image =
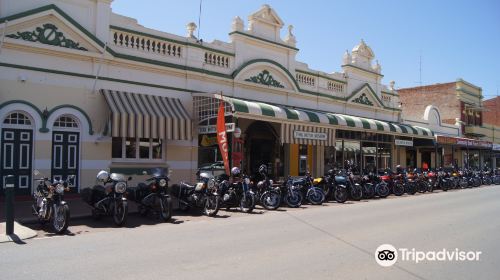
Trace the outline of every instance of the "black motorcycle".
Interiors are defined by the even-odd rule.
[[[292,177],[288,176],[287,180],[285,181],[280,189],[282,199],[288,206],[289,207],[293,208],[297,208],[301,206],[302,205],[303,197],[302,193],[300,190],[301,187],[297,185],[294,185],[294,181]]]
[[[267,165],[261,165],[258,171],[262,180],[258,181],[258,183],[252,185],[254,194],[255,194],[256,200],[258,202],[267,210],[275,210],[280,207],[281,201],[281,192],[279,186],[273,186],[274,182],[268,177],[267,170]]]
[[[33,214],[37,216],[39,221],[42,225],[48,222],[52,222],[52,226],[56,234],[62,234],[68,228],[70,216],[70,212],[68,204],[63,200],[64,192],[68,190],[69,183],[74,179],[74,175],[69,175],[65,181],[61,180],[56,180],[52,183],[50,183],[49,178],[42,178],[34,180],[39,182],[34,195],[34,201],[32,206]],[[34,175],[36,176],[40,174],[38,170],[35,170]]]
[[[312,177],[310,173],[308,172],[307,171],[305,177],[294,180],[292,184],[295,186],[299,186],[302,193],[303,198],[307,200],[310,204],[315,205],[320,205],[324,202],[325,196],[323,190],[315,185],[314,185]]]
[[[219,184],[219,194],[222,199],[221,206],[226,208],[228,210],[231,208],[239,208],[243,212],[248,213],[252,212],[255,207],[255,197],[253,192],[250,187],[251,182],[249,177],[244,174],[241,178],[234,176],[231,178],[224,178]]]
[[[348,196],[347,185],[347,179],[342,172],[337,171],[331,168],[324,177],[318,178],[314,180],[315,184],[322,188],[325,195],[325,201],[331,200],[332,198],[339,203],[343,203],[347,200]]]
[[[152,177],[146,180],[146,183],[140,183],[135,187],[131,187],[127,188],[127,198],[132,201],[138,204],[137,208],[139,213],[144,217],[150,213],[160,218],[164,221],[170,220],[172,216],[172,203],[168,192],[169,170],[164,168],[153,168],[148,172],[144,171],[142,175],[151,175]]]
[[[114,173],[109,174],[108,172],[103,170],[98,173],[97,180],[100,184],[94,186],[83,190],[82,193],[82,199],[92,207],[92,215],[94,219],[99,219],[103,216],[112,216],[116,226],[121,226],[126,222],[128,211],[128,203],[125,195],[127,188],[127,181],[131,180],[131,177],[126,178],[124,174]]]
[[[184,182],[172,185],[170,194],[177,199],[179,204],[179,208],[183,211],[187,211],[192,208],[202,209],[203,213],[204,214],[211,217],[216,216],[221,204],[219,195],[217,190],[218,186],[213,176],[204,172],[199,175],[199,182],[195,185],[191,185]]]

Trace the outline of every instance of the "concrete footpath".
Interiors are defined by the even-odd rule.
[[[0,243],[8,242],[23,243],[22,240],[28,239],[37,236],[37,233],[33,230],[27,227],[23,226],[16,222],[14,222],[14,234],[10,235],[5,235],[6,229],[6,223],[1,221],[0,226]]]
[[[18,197],[14,203],[14,213],[15,221],[24,224],[32,224],[38,222],[37,218],[32,213],[32,206],[33,200],[29,197],[23,196],[25,197]],[[73,194],[69,195],[65,195],[64,199],[68,203],[70,210],[70,215],[71,219],[85,218],[91,216],[91,207],[82,200],[79,194]],[[4,223],[6,218],[5,209],[5,197],[1,195],[0,200],[0,223]],[[129,213],[137,212],[137,208],[135,203],[129,203]]]

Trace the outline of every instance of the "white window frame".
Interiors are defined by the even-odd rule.
[[[154,159],[152,158],[153,152],[152,142],[153,138],[149,138],[149,143],[150,147],[149,152],[149,158],[140,158],[139,155],[139,149],[138,147],[135,151],[135,158],[126,158],[126,144],[127,138],[133,138],[131,137],[121,137],[122,141],[122,146],[121,151],[122,153],[121,158],[112,158],[112,162],[124,162],[147,163],[161,163],[165,161],[166,157],[166,142],[164,139],[160,139],[162,143],[161,144],[162,150],[161,154],[162,154],[160,159]],[[139,143],[141,138],[136,137],[136,143]],[[115,138],[121,138],[119,137],[112,137]]]

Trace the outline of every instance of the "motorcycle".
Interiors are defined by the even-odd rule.
[[[245,175],[239,178],[240,171],[238,167],[233,167],[233,170],[231,170],[233,177],[228,179],[232,179],[232,182],[231,182],[225,178],[219,184],[219,194],[222,199],[221,203],[221,207],[224,207],[229,210],[230,208],[235,207],[239,208],[243,212],[248,213],[252,212],[255,207],[255,197],[253,192],[250,187],[251,182],[249,177]]]
[[[299,207],[302,205],[303,197],[302,193],[300,190],[300,186],[296,185],[294,185],[294,181],[292,177],[288,176],[287,180],[285,181],[280,189],[282,200],[289,206],[287,207],[295,208]]]
[[[404,181],[403,174],[399,174],[397,173],[392,175],[390,185],[392,189],[392,193],[397,196],[400,196],[404,194],[405,190],[404,185]]]
[[[169,170],[162,168],[154,168],[148,172],[144,171],[142,175],[150,175],[152,176],[145,181],[148,183],[140,183],[135,187],[127,188],[127,198],[132,201],[138,204],[137,208],[139,213],[143,216],[145,216],[149,213],[156,215],[164,221],[169,221],[172,216],[172,203],[168,192]]]
[[[61,180],[55,180],[51,184],[48,178],[34,179],[39,182],[35,192],[33,196],[34,200],[32,206],[33,213],[39,220],[40,224],[44,224],[48,222],[52,222],[52,226],[56,234],[61,234],[66,231],[69,225],[70,211],[68,204],[63,200],[64,192],[69,190],[70,181],[74,179],[75,175],[69,175],[65,181]],[[40,175],[39,171],[35,169],[34,174],[36,176]]]
[[[305,177],[299,179],[293,180],[292,184],[295,186],[299,186],[299,190],[301,191],[303,196],[310,204],[315,205],[320,205],[324,202],[325,196],[322,189],[315,185],[314,185],[312,177],[310,173],[308,172],[307,171]]]
[[[387,173],[389,172],[383,172],[382,174],[376,177],[375,178],[375,194],[381,198],[385,198],[390,194],[389,183],[391,179],[389,174]]]
[[[281,201],[281,192],[279,186],[273,186],[273,181],[268,177],[267,170],[267,166],[263,164],[259,167],[258,171],[262,178],[258,183],[253,185],[253,191],[255,195],[256,199],[265,209],[270,210],[275,210],[280,207]]]
[[[416,174],[412,172],[407,172],[405,178],[405,183],[404,185],[405,191],[407,194],[414,195],[417,191],[417,185],[416,178]]]
[[[132,178],[130,177],[126,178],[124,174],[114,173],[109,174],[107,171],[102,170],[97,175],[97,181],[99,184],[92,187],[84,189],[82,192],[82,199],[92,207],[92,215],[94,219],[100,219],[103,215],[112,216],[116,226],[121,226],[125,224],[128,212],[128,204],[126,196],[127,184]]]
[[[347,179],[342,172],[330,169],[325,176],[315,179],[312,183],[318,186],[322,189],[325,195],[325,202],[332,198],[339,203],[343,203],[347,200],[348,196],[347,187]]]
[[[217,190],[218,188],[216,181],[213,176],[208,173],[202,172],[204,173],[199,174],[199,182],[194,186],[184,182],[172,185],[171,190],[172,196],[178,199],[179,207],[182,211],[187,211],[192,208],[202,209],[203,213],[204,214],[211,217],[216,216],[221,204],[219,195]]]

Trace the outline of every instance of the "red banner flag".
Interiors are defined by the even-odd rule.
[[[230,174],[229,169],[228,146],[227,134],[226,131],[225,122],[224,101],[222,100],[222,96],[221,94],[221,99],[219,104],[219,108],[217,118],[217,141],[219,145],[219,149],[221,153],[223,160],[226,174],[228,175]]]

